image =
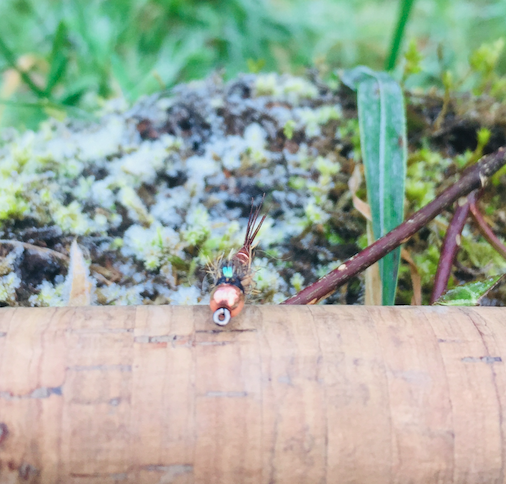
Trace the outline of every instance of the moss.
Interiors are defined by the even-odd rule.
[[[290,282],[291,286],[292,284],[293,291],[290,291],[294,294],[302,290],[304,283],[304,278],[300,273],[296,273],[291,277]]]
[[[428,288],[431,288],[436,272],[440,254],[440,250],[436,245],[432,245],[422,254],[415,254],[413,257],[419,274],[421,278],[422,284]]]
[[[19,277],[14,273],[12,272],[0,278],[0,302],[5,303],[10,305],[15,304],[17,299],[16,294],[16,289],[20,287],[21,281]]]
[[[0,183],[0,225],[2,220],[18,219],[22,219],[29,213],[30,207],[29,203],[23,195],[23,188],[21,184],[12,183],[5,179],[5,183]]]
[[[296,122],[293,120],[288,120],[285,124],[283,128],[283,132],[285,136],[288,140],[291,140],[293,136],[296,125]]]
[[[307,223],[311,226],[317,224],[323,224],[329,219],[330,215],[324,211],[321,207],[319,207],[315,199],[308,202],[305,207],[305,214],[307,218]]]
[[[337,162],[321,156],[318,156],[315,161],[314,166],[319,171],[322,176],[326,176],[330,180],[332,176],[336,175],[340,170],[340,164]]]
[[[191,246],[195,246],[200,244],[211,234],[211,230],[210,218],[207,209],[202,205],[200,204],[190,210],[187,216],[187,221],[186,228],[183,229],[181,238]]]
[[[32,306],[45,307],[61,307],[67,305],[63,297],[64,287],[64,283],[54,285],[48,281],[44,281],[37,289],[38,293],[33,295],[29,297],[29,302]]]
[[[488,276],[492,276],[500,272],[506,272],[506,260],[487,242],[483,240],[474,240],[465,236],[461,238],[461,246],[462,250],[459,256],[460,260],[470,261],[474,267],[479,268]]]
[[[263,212],[269,215],[259,236],[255,276],[258,280],[258,302],[275,302],[291,295],[299,286],[308,285],[366,245],[365,222],[354,209],[347,182],[360,158],[360,141],[354,95],[339,85],[291,75],[264,74],[242,76],[225,85],[208,79],[129,106],[122,100],[105,103],[102,116],[97,122],[52,121],[44,123],[38,131],[9,134],[0,152],[0,237],[20,240],[64,253],[76,235],[110,285],[99,282],[97,292],[99,304],[170,304],[206,301],[206,261],[241,247],[252,198],[257,202],[266,193]],[[437,92],[425,97],[407,95],[408,112],[417,122],[410,131],[406,213],[411,213],[433,199],[441,185],[455,182],[457,170],[502,140],[498,126],[504,126],[502,104],[467,97],[455,98],[451,92],[447,118],[436,135],[432,126],[444,100]],[[7,304],[62,305],[60,277],[65,275],[65,265],[47,257],[31,269],[29,263],[10,266],[1,277],[16,273],[21,283]],[[422,274],[425,296],[429,292],[442,235],[439,228],[431,225],[410,241],[410,249]],[[502,269],[502,263],[480,245],[463,250],[461,262],[481,273]],[[500,208],[506,203],[498,174],[483,206],[498,230],[505,230]],[[341,300],[361,302],[361,277],[349,284]],[[409,286],[409,272],[402,271],[401,291]],[[474,231],[466,236],[482,245]],[[447,213],[437,223],[448,223]],[[461,278],[458,272],[453,274],[456,284]]]
[[[52,218],[57,225],[61,228],[63,232],[78,235],[84,235],[90,233],[95,228],[91,220],[83,212],[83,208],[78,201],[74,201],[66,206],[62,205],[57,202],[53,203],[51,208]]]

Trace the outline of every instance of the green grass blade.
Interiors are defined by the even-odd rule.
[[[434,303],[435,305],[456,306],[475,306],[479,304],[481,299],[504,278],[504,274],[491,277],[482,281],[476,281],[456,287],[448,291],[443,295]]]
[[[18,72],[21,77],[23,81],[29,88],[37,97],[41,98],[45,96],[44,92],[34,83],[29,75],[24,71],[20,69],[17,64],[16,56],[13,52],[4,41],[2,37],[0,37],[0,53],[5,59],[7,63],[10,67]]]
[[[396,63],[404,35],[405,29],[407,23],[415,0],[400,0],[399,11],[396,27],[392,39],[389,56],[386,60],[385,66],[385,70],[389,71],[393,69]]]
[[[46,96],[50,96],[51,93],[56,84],[62,79],[65,74],[69,58],[68,45],[68,33],[67,28],[64,22],[60,21],[54,37],[50,62],[50,68],[47,79],[45,91]]]
[[[61,103],[54,102],[44,99],[33,102],[29,102],[15,101],[0,99],[0,105],[7,106],[17,109],[28,109],[44,111],[49,109],[53,111],[60,111],[65,113],[69,113],[72,117],[89,121],[97,121],[97,117],[94,113],[88,112],[75,106],[71,106]]]
[[[374,235],[377,240],[402,222],[404,217],[404,200],[407,156],[406,147],[406,125],[403,94],[399,84],[386,73],[373,73],[358,80],[358,107],[362,154],[365,168],[368,199],[371,209]],[[400,259],[400,247],[380,260],[380,270],[382,285],[382,305],[394,305]]]

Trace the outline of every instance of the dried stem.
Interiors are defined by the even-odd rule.
[[[25,250],[35,252],[42,256],[53,257],[62,261],[68,265],[70,261],[69,257],[61,253],[54,250],[19,241],[6,239],[0,239],[0,245],[10,245],[16,247],[23,247]],[[107,285],[111,285],[113,283],[100,273],[105,270],[99,266],[92,264],[90,268],[94,273],[97,280]]]
[[[430,301],[431,305],[446,291],[452,268],[455,258],[460,246],[460,237],[468,216],[470,208],[470,203],[469,198],[471,195],[466,199],[462,198],[458,201],[456,209],[454,214],[447,229],[440,256],[435,277],[433,289]]]
[[[483,186],[488,178],[503,166],[506,162],[506,147],[502,147],[495,152],[482,158],[479,162],[467,169],[456,183],[445,190],[433,201],[417,212],[396,228],[316,282],[282,303],[295,305],[300,304],[314,304],[324,299],[330,295],[339,287],[406,241],[419,230],[446,208],[461,197],[466,196],[472,191]]]
[[[4,239],[0,239],[0,245],[11,245],[17,247],[22,247],[27,250],[38,253],[42,256],[53,257],[61,260],[68,264],[69,262],[69,257],[59,252],[47,248],[36,246],[32,244],[27,243],[13,240]]]
[[[498,252],[506,259],[506,247],[499,239],[494,233],[489,225],[486,221],[477,204],[477,196],[471,198],[472,194],[470,196],[470,208],[471,214],[476,222],[480,231],[484,237],[492,246]]]

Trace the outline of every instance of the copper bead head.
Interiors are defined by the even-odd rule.
[[[244,293],[237,286],[230,284],[219,284],[212,292],[210,300],[210,307],[213,312],[213,320],[216,324],[224,326],[229,322],[231,317],[238,315],[244,306],[245,300]]]

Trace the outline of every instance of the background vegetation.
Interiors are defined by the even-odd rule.
[[[410,79],[411,86],[444,85],[444,73],[451,72],[454,79],[466,79],[471,53],[484,42],[493,42],[504,34],[506,0],[424,0],[399,2],[390,0],[313,0],[309,2],[302,0],[87,0],[6,0],[0,3],[0,101],[0,126],[36,127],[39,121],[49,115],[62,116],[69,111],[74,115],[93,110],[106,98],[122,95],[130,101],[181,82],[203,77],[220,68],[228,79],[243,71],[272,71],[301,73],[307,66],[316,65],[329,69],[364,64],[374,69],[383,69],[395,47],[394,39],[397,26],[407,19],[407,5],[413,4],[405,30],[399,37],[401,51],[405,51],[410,40],[423,56],[422,72]],[[506,55],[503,51],[496,65],[498,74],[506,72]],[[400,77],[401,67],[397,61],[397,72]]]

